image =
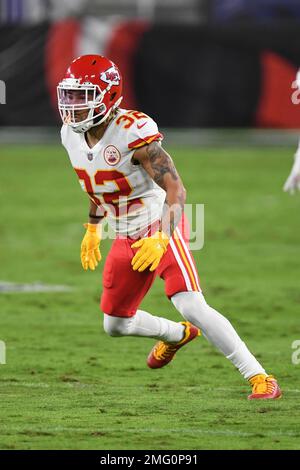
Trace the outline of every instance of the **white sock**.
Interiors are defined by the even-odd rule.
[[[174,295],[171,299],[175,307],[183,316],[187,320],[196,326],[200,328],[204,336],[227,357],[246,379],[258,374],[266,374],[266,372],[249,350],[245,344],[238,335],[229,321],[221,314],[207,304],[202,293],[198,292],[182,292]]]
[[[154,316],[142,310],[137,310],[136,314],[132,317],[128,318],[113,316],[104,314],[104,329],[110,336],[136,336],[149,337],[168,342],[178,342],[182,340],[184,332],[184,325],[161,317]]]

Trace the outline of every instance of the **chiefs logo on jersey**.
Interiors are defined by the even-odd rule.
[[[119,85],[120,81],[120,76],[118,71],[115,66],[111,66],[110,68],[100,74],[100,79],[106,83],[113,85]]]
[[[109,145],[105,148],[104,153],[104,159],[108,165],[114,166],[119,163],[120,159],[121,159],[121,155],[118,149],[113,145]]]

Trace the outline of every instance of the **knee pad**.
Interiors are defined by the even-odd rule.
[[[175,307],[182,315],[186,320],[191,322],[191,323],[195,324],[195,319],[199,319],[199,317],[203,317],[207,314],[209,314],[210,308],[201,292],[181,292],[176,294],[171,298],[172,302]]]
[[[132,319],[128,318],[113,316],[105,314],[104,313],[103,327],[105,332],[109,335],[113,337],[117,337],[124,336],[128,335]]]

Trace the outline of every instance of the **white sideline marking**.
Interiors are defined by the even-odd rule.
[[[69,381],[66,380],[65,382],[58,380],[54,383],[45,383],[41,382],[37,383],[31,382],[33,383],[27,382],[20,382],[10,381],[8,380],[5,382],[0,383],[0,389],[3,387],[16,387],[39,388],[48,388],[55,387],[57,390],[57,387],[69,388],[72,387],[76,388],[91,387],[95,385],[93,384],[88,384],[81,382],[73,382],[71,381],[72,379]]]
[[[73,290],[73,288],[69,286],[61,285],[50,285],[44,284],[40,282],[35,282],[31,284],[14,283],[12,282],[0,281],[0,294],[2,293],[31,292],[29,293],[52,292],[68,292]]]
[[[9,387],[16,386],[28,387],[37,388],[49,388],[50,386],[49,384],[45,383],[37,383],[19,382],[13,382],[15,381],[10,382],[9,380],[6,382],[2,382],[0,386],[1,387],[6,387],[11,386]]]

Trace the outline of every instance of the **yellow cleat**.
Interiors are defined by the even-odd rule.
[[[281,398],[282,393],[278,384],[275,378],[271,375],[258,374],[250,378],[249,381],[252,386],[252,393],[248,397],[249,400],[256,399],[274,399]]]
[[[197,337],[201,335],[200,330],[189,322],[180,322],[185,326],[184,337],[180,342],[176,343],[169,343],[161,341],[155,344],[148,357],[147,362],[148,367],[152,368],[152,369],[164,367],[166,365],[173,359],[177,351],[182,347]]]

